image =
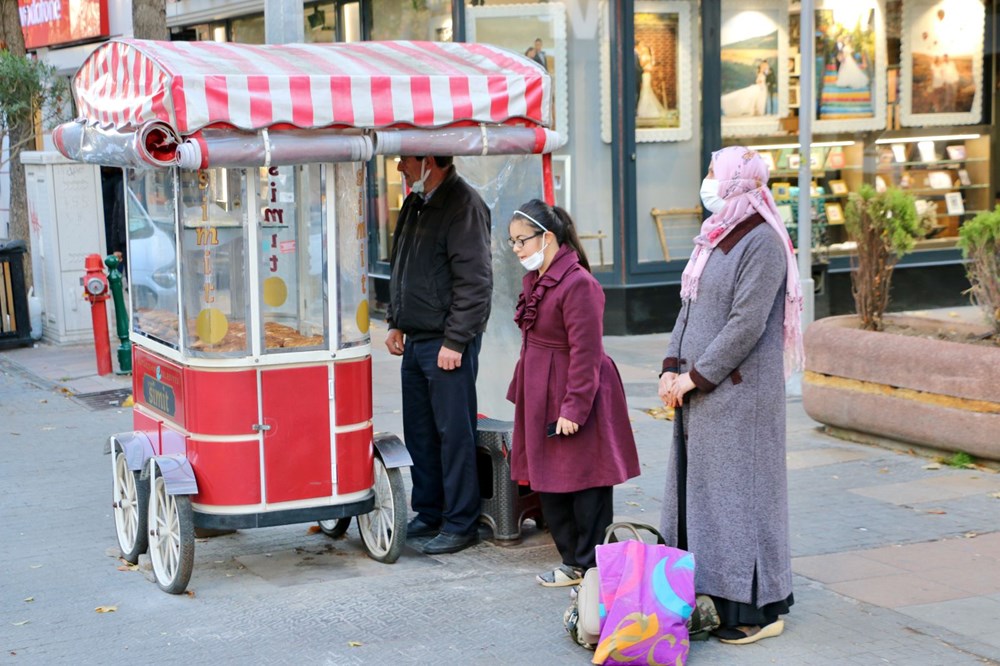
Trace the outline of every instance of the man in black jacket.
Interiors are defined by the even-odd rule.
[[[418,515],[408,524],[408,536],[436,536],[422,548],[428,554],[454,553],[476,543],[481,501],[477,475],[475,441],[477,422],[476,380],[481,339],[490,313],[492,282],[489,211],[482,199],[456,172],[450,157],[423,157],[401,156],[398,167],[412,191],[403,203],[393,238],[387,344],[390,353],[403,356],[401,368],[404,440],[413,457],[411,506]]]

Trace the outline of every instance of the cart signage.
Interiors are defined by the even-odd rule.
[[[144,403],[153,408],[169,416],[175,416],[176,412],[176,401],[173,387],[163,382],[156,378],[147,374],[143,376],[143,395]]]
[[[110,34],[108,21],[107,0],[18,0],[20,20],[26,49],[31,50],[42,47],[59,45],[106,37]]]

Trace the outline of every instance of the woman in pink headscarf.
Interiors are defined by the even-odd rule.
[[[800,318],[802,300],[794,251],[767,185],[769,170],[758,154],[744,147],[734,146],[717,151],[701,188],[702,203],[713,214],[704,221],[682,278],[682,311],[676,322],[662,369],[658,394],[666,405],[677,409],[660,526],[668,541],[695,554],[697,593],[712,596],[723,625],[714,634],[727,643],[744,644],[779,635],[792,602],[785,454],[785,380],[803,363]]]

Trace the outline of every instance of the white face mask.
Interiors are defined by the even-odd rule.
[[[525,258],[520,260],[521,265],[528,271],[538,270],[543,265],[545,256],[544,253],[548,243],[543,243],[542,248],[538,251]]]
[[[425,182],[426,178],[430,175],[426,168],[426,162],[421,159],[421,174],[420,179],[414,182],[411,187],[411,191],[420,194],[424,194]]]
[[[700,193],[701,200],[706,209],[714,213],[720,212],[725,207],[725,200],[719,197],[718,193],[719,189],[719,185],[718,180],[706,177],[701,184]]]

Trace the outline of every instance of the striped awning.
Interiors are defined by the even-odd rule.
[[[206,42],[167,42],[121,39],[105,43],[91,54],[74,78],[74,92],[81,121],[106,129],[133,131],[150,122],[163,122],[183,137],[207,127],[227,127],[250,131],[272,128],[380,128],[403,127],[431,128],[482,123],[549,126],[551,118],[551,84],[548,74],[533,61],[508,51],[482,44],[398,41],[382,42],[264,45]]]

